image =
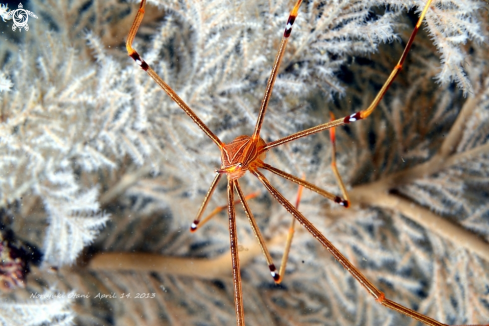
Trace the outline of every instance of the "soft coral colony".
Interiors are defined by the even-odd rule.
[[[81,0],[72,3],[31,1],[32,10],[40,17],[18,43],[7,40],[0,45],[1,160],[0,197],[7,216],[15,216],[12,226],[20,236],[36,243],[43,253],[43,269],[73,264],[83,248],[92,242],[108,220],[110,210],[113,219],[130,216],[142,220],[162,210],[178,217],[168,234],[182,246],[168,245],[164,240],[145,249],[176,255],[191,255],[192,244],[208,242],[213,250],[227,248],[227,233],[218,223],[190,239],[177,234],[179,226],[191,223],[195,208],[210,181],[208,171],[219,165],[218,159],[210,158],[211,146],[186,117],[113,47],[120,44],[131,23],[114,19],[121,5],[114,1],[96,2],[87,8]],[[473,189],[487,187],[479,182],[487,178],[485,142],[487,134],[488,81],[483,42],[487,41],[487,3],[480,1],[436,1],[426,17],[427,30],[436,49],[424,38],[409,64],[420,67],[406,68],[407,94],[420,99],[407,99],[395,85],[382,108],[384,122],[378,120],[349,134],[338,131],[339,144],[361,144],[365,134],[378,132],[374,148],[346,145],[353,150],[346,154],[339,146],[339,167],[349,184],[379,185],[369,191],[353,186],[352,201],[370,207],[384,207],[385,211],[358,207],[347,222],[337,221],[328,226],[318,201],[305,199],[303,213],[318,217],[315,223],[339,234],[331,240],[361,254],[370,262],[361,267],[396,289],[398,300],[417,300],[410,289],[426,293],[419,306],[439,319],[454,318],[459,324],[487,314],[487,307],[480,303],[482,284],[488,280],[477,271],[487,269],[487,263],[474,254],[449,256],[450,251],[457,250],[450,239],[407,221],[410,211],[379,195],[392,189],[404,195],[408,206],[425,208],[424,215],[461,216],[454,222],[487,238],[487,211],[480,194],[474,195]],[[288,9],[288,2],[245,2],[236,7],[225,1],[188,2],[150,1],[156,13],[143,38],[136,40],[146,59],[219,136],[227,139],[242,133],[243,121],[254,123],[256,106],[261,97]],[[324,98],[337,100],[337,92],[353,99],[353,103],[341,102],[347,113],[356,112],[372,91],[359,80],[360,91],[346,84],[337,75],[346,68],[372,79],[375,71],[359,72],[349,66],[352,56],[369,57],[374,63],[387,58],[385,53],[376,54],[380,43],[404,38],[400,23],[408,10],[423,7],[423,1],[309,1],[297,21],[273,95],[265,133],[267,139],[277,139],[302,127],[317,124],[316,91],[321,89],[322,107],[328,106]],[[330,152],[321,145],[323,138],[316,138],[316,153],[298,144],[292,153],[271,154],[271,160],[288,162],[281,166],[299,176],[303,170],[310,179],[316,178],[336,193],[333,175],[327,172]],[[318,296],[340,324],[347,324],[363,293],[357,292],[351,300],[332,284],[348,284],[341,271],[326,259],[314,258],[323,274],[319,279],[322,288],[330,288],[333,297],[305,288]],[[439,279],[444,272],[454,280],[458,275],[465,280],[460,289],[448,289],[436,282],[430,287],[420,283]],[[449,293],[463,307],[455,314],[449,303],[439,307],[434,303],[441,293]],[[296,246],[299,257],[310,257],[311,239],[299,233]],[[107,248],[116,243],[116,250],[134,249],[104,234],[98,247]],[[292,268],[291,282],[307,279],[311,269]],[[420,88],[432,82],[434,77],[443,84],[428,97]],[[455,81],[468,97],[467,101],[453,94],[460,92],[444,84]],[[438,154],[441,133],[451,134],[452,138]],[[449,132],[457,116],[463,116],[459,133]],[[400,275],[410,269],[419,276],[398,281]],[[271,299],[268,314],[284,309]],[[144,229],[137,230],[127,245],[144,236]],[[362,179],[355,172],[370,169],[384,172],[372,172]],[[261,207],[261,214],[277,217],[276,211]],[[376,317],[386,313],[365,302]],[[37,227],[18,229],[21,220]],[[257,263],[256,284],[264,279]],[[431,135],[438,143],[420,139],[420,135]],[[431,53],[440,52],[442,61],[434,61]],[[233,323],[233,311],[221,317]],[[78,285],[74,284],[57,289],[67,292]],[[65,314],[71,301],[67,300],[60,311]],[[114,201],[123,208],[119,211],[110,208]],[[415,170],[424,162],[431,163],[431,167]],[[419,112],[431,111],[427,122]],[[259,188],[251,180],[246,189]],[[222,192],[214,204],[224,203]],[[52,309],[51,320],[60,317]],[[340,296],[345,304],[333,303]],[[429,253],[439,257],[430,262]],[[472,273],[463,269],[470,263]],[[408,248],[418,253],[410,257]],[[374,324],[368,317],[363,324]],[[297,300],[285,295],[283,300]],[[306,307],[314,304],[304,299]]]

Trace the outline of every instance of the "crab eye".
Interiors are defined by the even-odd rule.
[[[238,167],[242,168],[241,167],[244,165],[242,163],[238,163]]]

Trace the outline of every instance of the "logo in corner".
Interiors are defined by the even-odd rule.
[[[5,11],[2,15],[4,22],[6,18],[7,20],[12,19],[13,19],[12,31],[16,31],[18,27],[20,32],[21,31],[23,27],[27,32],[29,29],[29,27],[27,23],[28,21],[28,16],[30,16],[37,19],[38,17],[32,12],[28,10],[24,9],[22,3],[19,3],[18,8],[19,9],[9,11]],[[5,7],[2,9],[6,9]]]

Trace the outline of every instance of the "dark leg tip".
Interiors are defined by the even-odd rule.
[[[190,227],[190,232],[194,233],[197,229],[199,222],[198,220],[194,220]]]
[[[270,272],[276,284],[279,284],[281,281],[281,277],[279,273],[277,272],[274,264],[270,264],[272,265],[269,265]]]
[[[272,275],[272,276],[274,280],[274,281],[276,284],[280,284],[282,279],[280,275],[277,273],[273,274]]]
[[[350,204],[349,205],[349,201],[345,200],[344,201],[341,197],[337,196],[336,196],[334,200],[336,202],[334,203],[341,204],[339,205],[346,207],[344,208],[348,208]]]

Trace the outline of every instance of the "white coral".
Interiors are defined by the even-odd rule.
[[[31,299],[21,302],[11,302],[4,299],[0,300],[0,324],[7,326],[39,326],[43,325],[64,326],[73,325],[73,320],[75,316],[71,309],[72,299],[74,292],[66,293],[60,293],[50,289],[40,293],[32,293]]]
[[[8,92],[11,88],[13,84],[12,83],[9,79],[10,78],[6,77],[4,73],[0,73],[0,92]]]
[[[8,4],[0,4],[0,16],[4,22],[7,20],[9,20],[13,18],[9,15]]]
[[[37,12],[54,16],[50,22],[58,32],[46,33],[48,21],[38,21],[28,34],[33,40],[14,52],[4,68],[9,77],[0,76],[1,101],[9,104],[2,112],[0,128],[0,171],[6,171],[0,178],[0,202],[3,208],[19,202],[23,196],[37,196],[48,224],[44,240],[45,263],[55,265],[72,264],[84,247],[92,241],[108,218],[101,210],[100,192],[117,188],[126,180],[153,171],[158,178],[141,180],[118,198],[124,207],[120,214],[129,220],[147,216],[167,210],[175,216],[175,229],[190,222],[201,200],[219,162],[215,147],[196,126],[119,47],[114,56],[102,41],[106,35],[122,28],[109,28],[106,17],[111,1],[71,2],[56,0],[46,3],[33,0]],[[149,3],[164,9],[164,18],[149,29],[144,22],[134,45],[141,55],[224,141],[248,132],[252,127],[290,7],[289,1],[170,1],[156,0]],[[375,53],[381,43],[399,39],[396,33],[407,8],[423,8],[424,1],[312,1],[303,3],[293,31],[265,120],[264,138],[268,141],[329,119],[321,110],[306,110],[315,105],[306,99],[319,97],[321,109],[326,106],[324,99],[339,94],[357,95],[355,90],[347,90],[337,74],[351,58]],[[394,114],[383,108],[389,125],[394,125],[396,142],[391,140],[386,125],[375,124],[378,137],[375,155],[366,154],[373,125],[381,114],[351,128],[351,135],[342,134],[338,139],[355,138],[344,142],[351,151],[339,150],[338,167],[350,183],[355,174],[399,168],[394,164],[400,152],[409,160],[428,159],[431,149],[427,140],[411,146],[418,134],[416,127],[421,116],[402,110],[406,99],[399,96]],[[368,263],[387,270],[386,264],[399,264],[399,271],[408,265],[420,270],[421,280],[429,271],[429,255],[419,243],[431,243],[422,228],[416,228],[402,216],[393,216],[399,229],[408,229],[400,244],[391,230],[382,229],[379,214],[360,210],[356,219],[346,219],[331,227],[334,242],[380,260]],[[480,9],[482,2],[473,0],[456,3],[435,0],[426,17],[428,29],[442,53],[441,83],[457,79],[467,93],[472,91],[463,66],[464,49],[461,45],[470,40],[482,41]],[[319,151],[330,141],[319,134],[313,146],[297,141],[283,153],[269,152],[268,162],[286,165],[286,169],[306,171],[328,190],[338,192],[327,158],[330,152]],[[295,240],[302,255],[317,264],[306,277],[297,277],[298,282],[311,277],[311,288],[319,297],[328,295],[323,289],[330,287],[351,313],[365,294],[345,295],[344,289],[352,287],[338,263],[322,275],[326,260],[314,258],[310,237],[298,236]],[[414,184],[414,192],[422,188],[424,203],[443,212],[445,197],[457,205],[463,186],[443,192],[442,180],[434,185]],[[228,234],[213,232],[220,224],[210,224],[192,240],[210,242],[212,248],[228,246]],[[422,281],[412,278],[396,286],[397,296],[410,300]],[[319,224],[324,223],[323,206],[306,199],[301,205]],[[186,240],[161,237],[173,254],[188,254],[189,246],[181,245]],[[450,97],[432,121],[445,124],[452,116],[445,107],[456,101]],[[349,114],[367,106],[370,93],[367,85],[360,101],[353,103]],[[124,245],[131,246],[146,234],[139,228]],[[339,322],[349,318],[341,309],[333,313]],[[87,29],[88,46],[76,35]],[[476,217],[466,223],[473,227],[480,225],[480,219]],[[393,282],[397,277],[379,272],[380,277]],[[430,187],[442,190],[440,196],[431,196]],[[225,198],[217,192],[214,203],[222,204]],[[408,92],[413,92],[422,82],[417,79]],[[307,304],[311,304],[310,295],[304,295]],[[464,135],[463,139],[472,144],[472,138]],[[368,77],[379,77],[378,69]],[[396,83],[387,95],[395,94]],[[381,53],[373,60],[384,61]],[[290,197],[296,189],[288,186]],[[125,34],[114,43],[120,44]],[[391,67],[380,73],[389,74]],[[408,264],[411,259],[419,264]]]
[[[487,41],[481,28],[482,12],[487,9],[487,2],[479,0],[451,1],[453,0],[434,0],[427,12],[425,20],[428,32],[439,52],[441,61],[441,66],[435,80],[442,84],[454,82],[463,90],[464,95],[473,94],[473,88],[464,67],[465,63],[465,59],[468,55],[468,49],[465,45],[470,41],[479,43]],[[424,5],[426,0],[418,0],[404,1],[393,0],[384,2],[397,8],[403,7],[410,8],[417,6],[419,12]]]

